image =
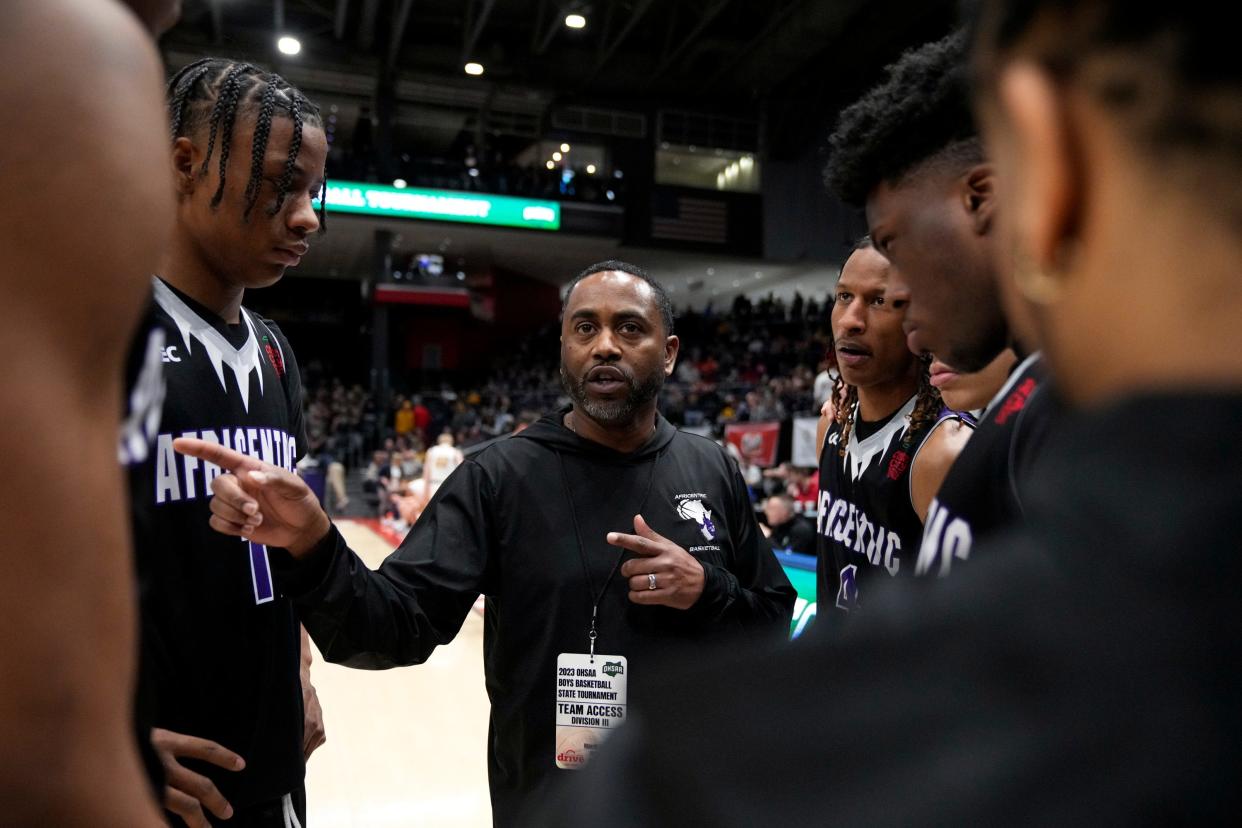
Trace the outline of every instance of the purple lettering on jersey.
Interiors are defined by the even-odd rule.
[[[274,597],[274,592],[269,561],[266,546],[248,541],[253,586],[256,604],[262,604],[272,601]]]

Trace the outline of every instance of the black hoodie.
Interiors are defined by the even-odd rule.
[[[658,666],[690,645],[749,631],[764,631],[776,645],[787,634],[796,595],[757,526],[743,479],[724,450],[708,439],[678,431],[659,415],[654,436],[638,451],[624,455],[579,437],[562,425],[562,411],[468,459],[447,479],[400,547],[373,573],[332,532],[306,562],[295,564],[286,555],[276,561],[279,585],[295,602],[302,620],[327,660],[369,670],[420,663],[456,635],[479,592],[486,596],[485,675],[491,704],[489,773],[495,824],[508,825],[558,777],[554,754],[556,661],[559,653],[586,653],[593,600],[600,591],[597,653],[627,656],[631,710],[659,701],[645,695],[661,670]],[[689,611],[631,604],[626,580],[618,573],[609,578],[623,551],[605,543],[608,531],[632,533],[635,514],[703,562],[706,578],[703,595]]]

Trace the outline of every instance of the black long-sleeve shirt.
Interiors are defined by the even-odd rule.
[[[679,432],[660,417],[652,440],[627,456],[581,438],[562,426],[559,417],[550,417],[468,460],[444,483],[402,545],[373,573],[333,533],[303,564],[277,561],[279,586],[294,599],[303,622],[327,660],[370,670],[419,663],[456,635],[479,592],[487,597],[485,624],[485,676],[492,707],[488,765],[495,823],[508,826],[560,774],[555,762],[556,661],[559,653],[586,653],[593,603],[599,593],[596,652],[628,658],[630,708],[637,711],[656,701],[648,692],[664,665],[689,646],[751,631],[768,633],[775,647],[787,633],[796,595],[755,522],[743,481],[726,453],[710,440]],[[627,580],[613,570],[632,554],[605,543],[608,531],[633,533],[633,516],[640,513],[655,531],[679,544],[703,564],[706,580],[703,595],[689,611],[630,603]],[[409,715],[436,715],[439,711],[414,711]]]

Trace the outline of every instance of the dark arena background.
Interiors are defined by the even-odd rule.
[[[280,324],[303,362],[311,454],[302,469],[358,549],[376,566],[415,518],[426,449],[447,431],[466,455],[566,402],[557,373],[560,288],[588,264],[613,258],[638,264],[663,282],[676,309],[682,359],[662,394],[660,411],[675,425],[733,443],[761,521],[765,497],[787,490],[810,519],[816,503],[815,417],[823,401],[830,298],[842,261],[867,224],[823,185],[826,138],[840,109],[872,85],[903,50],[948,33],[956,12],[952,1],[838,0],[286,0],[185,0],[181,22],[159,41],[170,73],[206,54],[251,60],[282,74],[322,109],[329,142],[327,228],[300,265],[273,287],[246,293],[246,304]],[[486,775],[487,701],[482,682],[482,620],[473,615],[459,638],[424,669],[374,675],[317,663],[314,671],[330,740],[308,764],[308,820],[318,828],[396,826],[486,826],[489,821]],[[793,632],[801,632],[816,614],[814,547],[779,555],[800,596]],[[383,709],[410,710],[408,718],[372,718]]]
[[[1235,825],[1242,803],[1241,548],[1228,516],[1242,511],[1242,62],[1220,2],[1104,0],[4,0],[0,5],[0,101],[8,121],[0,156],[0,351],[8,357],[0,408],[0,828],[761,828],[803,825]]]
[[[826,396],[830,298],[842,262],[866,223],[831,194],[822,182],[826,140],[839,110],[867,89],[904,50],[950,31],[956,6],[944,0],[591,0],[184,0],[181,22],[159,41],[169,73],[208,54],[252,61],[278,72],[320,106],[328,138],[327,230],[276,286],[246,293],[246,305],[278,322],[298,352],[307,394],[310,455],[301,468],[356,548],[375,566],[418,516],[426,450],[447,432],[466,456],[567,402],[557,375],[561,286],[597,260],[618,259],[640,265],[665,285],[676,311],[682,358],[661,396],[660,410],[674,425],[732,443],[761,522],[767,496],[788,491],[797,510],[816,517],[815,419]],[[482,620],[473,614],[459,638],[422,670],[373,675],[317,663],[314,670],[330,739],[308,765],[309,819],[314,826],[484,826],[490,819],[485,771],[487,716],[480,658]],[[777,551],[799,594],[794,633],[813,621],[816,607],[813,547]],[[387,707],[412,711],[406,720],[371,715]]]

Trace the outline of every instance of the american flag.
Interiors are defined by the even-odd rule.
[[[722,244],[727,243],[728,207],[727,201],[663,194],[656,197],[653,207],[652,239]]]

